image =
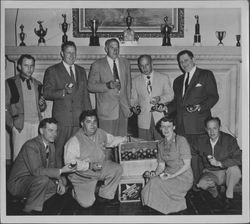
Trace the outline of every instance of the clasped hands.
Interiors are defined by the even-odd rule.
[[[159,173],[159,177],[163,180],[166,180],[172,178],[172,175],[168,173],[164,172],[160,174]]]
[[[197,111],[200,111],[201,110],[201,106],[198,104],[196,105],[192,105],[186,106],[186,110],[190,113]]]
[[[216,160],[214,156],[209,155],[208,158],[209,163],[213,166],[218,167],[222,167],[222,163],[221,162]]]
[[[73,83],[66,83],[64,88],[64,92],[67,94],[71,94],[73,91]]]
[[[119,80],[114,81],[112,80],[108,82],[107,81],[106,85],[108,89],[116,89],[120,90],[121,89],[121,85]]]

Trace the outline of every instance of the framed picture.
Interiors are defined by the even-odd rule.
[[[171,35],[173,37],[184,37],[184,8],[128,8],[130,9],[122,8],[79,8],[75,8],[72,13],[73,17],[73,37],[89,37],[92,33],[89,25],[89,21],[94,19],[99,21],[98,28],[97,32],[99,37],[119,37],[127,27],[126,19],[129,14],[132,18],[132,23],[131,27],[140,38],[154,38],[162,36],[160,28],[162,23],[164,24],[167,17],[167,24],[173,25],[173,29]]]

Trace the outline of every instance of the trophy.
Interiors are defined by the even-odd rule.
[[[21,42],[19,45],[20,46],[25,46],[27,45],[23,42],[26,36],[27,35],[23,32],[24,26],[25,25],[21,24],[20,29],[21,29],[21,33],[19,33],[19,35]]]
[[[216,36],[220,42],[219,41],[218,46],[223,46],[224,44],[223,45],[222,41],[226,35],[226,31],[216,31]]]
[[[126,41],[134,41],[135,39],[135,35],[134,31],[129,27],[131,26],[133,21],[134,21],[134,18],[130,16],[129,10],[127,10],[128,16],[126,18],[127,29],[125,30],[124,31],[124,35],[123,40]]]
[[[62,43],[64,43],[68,41],[68,35],[67,37],[66,32],[69,30],[70,26],[71,25],[66,22],[66,14],[62,14],[63,19],[64,17],[64,22],[60,24],[59,25],[60,28],[64,34],[63,33],[62,39]]]
[[[240,43],[241,35],[236,35],[236,39],[237,41],[236,46],[239,47],[242,45]]]
[[[171,46],[170,35],[174,26],[173,25],[169,25],[168,22],[168,16],[164,17],[164,22],[166,23],[162,24],[161,25],[161,32],[163,35],[162,46]]]
[[[47,27],[45,31],[42,25],[43,21],[37,21],[37,22],[39,25],[39,30],[36,30],[36,27],[34,30],[35,34],[39,37],[38,43],[38,47],[39,46],[45,45],[45,41],[44,37],[46,36],[48,28]]]
[[[200,46],[201,44],[201,38],[200,31],[199,16],[197,15],[194,16],[196,20],[195,28],[194,43],[193,45],[196,46]]]
[[[89,20],[88,25],[92,33],[90,37],[90,41],[89,46],[100,46],[99,39],[99,37],[97,35],[97,31],[100,24],[99,20],[95,19],[91,19],[93,20]]]

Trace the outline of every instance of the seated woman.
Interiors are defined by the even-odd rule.
[[[158,143],[158,165],[156,169],[156,176],[151,178],[145,186],[141,192],[142,204],[152,208],[162,213],[167,214],[183,210],[187,208],[185,198],[187,191],[192,187],[193,183],[193,175],[192,170],[190,165],[191,161],[191,157],[190,148],[188,143],[186,139],[182,136],[176,135],[174,131],[175,127],[174,119],[166,117],[161,118],[157,125],[158,128],[164,137],[165,138]]]

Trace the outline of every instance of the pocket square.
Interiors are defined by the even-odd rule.
[[[202,85],[203,84],[197,83],[195,87],[201,87]]]

